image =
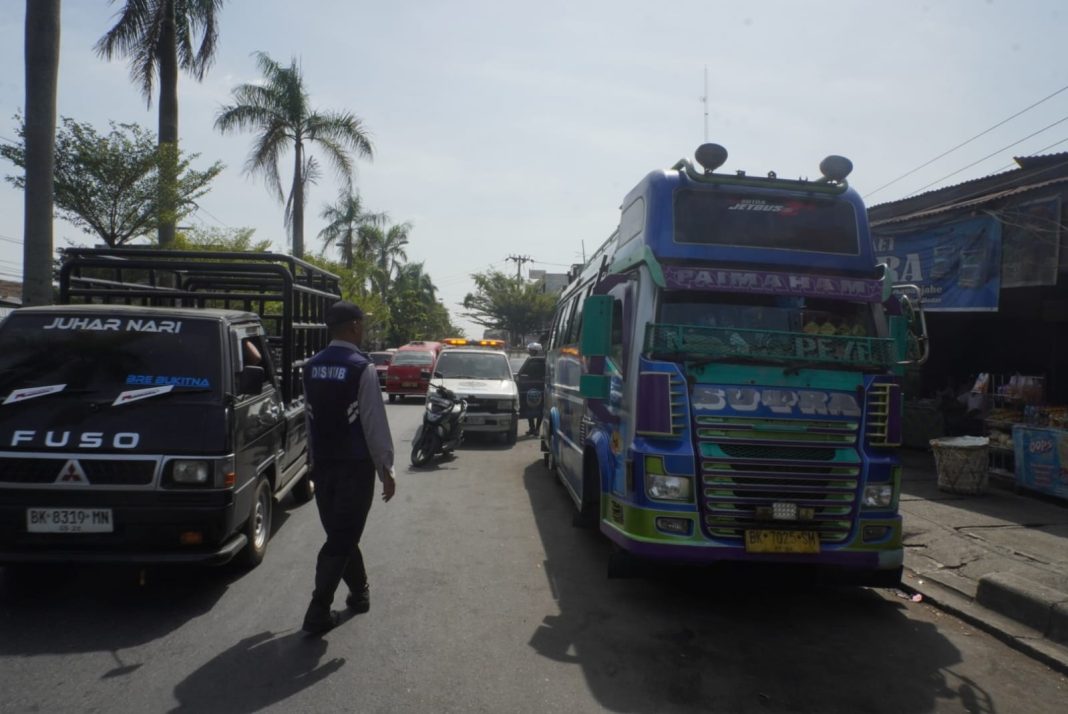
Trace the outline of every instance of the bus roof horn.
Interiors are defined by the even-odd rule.
[[[698,163],[704,168],[705,174],[710,174],[716,169],[724,164],[728,156],[728,152],[723,146],[713,143],[706,143],[699,146],[695,153],[695,157]]]

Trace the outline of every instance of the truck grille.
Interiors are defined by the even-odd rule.
[[[839,543],[849,538],[856,509],[861,467],[856,449],[859,433],[859,422],[850,421],[701,417],[696,418],[696,437],[701,466],[701,505],[704,513],[703,526],[708,537],[741,542],[747,529],[815,530],[823,543]],[[773,520],[771,515],[775,503],[795,503],[801,515],[797,521]]]
[[[124,485],[133,486],[148,485],[153,482],[157,462],[149,460],[127,460],[79,459],[78,463],[91,485]],[[49,484],[57,482],[60,472],[67,462],[68,458],[9,458],[0,460],[0,482],[20,484]]]

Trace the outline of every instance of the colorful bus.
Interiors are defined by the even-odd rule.
[[[899,584],[903,551],[898,505],[901,471],[895,449],[901,442],[902,379],[906,365],[926,359],[926,329],[915,286],[892,286],[885,266],[876,263],[863,202],[845,181],[853,165],[844,157],[829,157],[820,164],[822,178],[813,181],[714,173],[727,157],[724,148],[707,143],[697,150],[698,169],[687,160],[648,175],[624,198],[618,228],[575,275],[558,302],[548,341],[546,415],[541,438],[547,466],[558,476],[577,505],[577,522],[596,526],[618,546],[613,563],[640,558],[687,563],[751,562],[825,570],[863,584],[891,586]]]

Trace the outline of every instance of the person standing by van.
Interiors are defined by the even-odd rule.
[[[382,499],[388,502],[395,493],[393,443],[373,363],[358,347],[363,337],[363,312],[353,303],[340,301],[329,307],[324,318],[332,338],[329,345],[313,357],[303,368],[308,424],[309,452],[317,506],[327,539],[317,555],[314,591],[303,622],[303,629],[310,634],[322,634],[337,625],[340,615],[331,609],[337,587],[343,579],[350,591],[345,604],[356,613],[369,611],[370,604],[366,570],[359,544],[373,499],[376,472],[383,485]]]

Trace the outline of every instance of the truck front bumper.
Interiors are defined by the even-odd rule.
[[[247,543],[246,535],[237,532],[242,524],[236,522],[233,493],[228,491],[195,492],[191,491],[100,491],[14,490],[0,492],[0,563],[51,563],[74,562],[143,564],[162,563],[192,563],[220,565],[230,561]],[[110,509],[113,532],[101,533],[41,533],[28,531],[28,508]]]

